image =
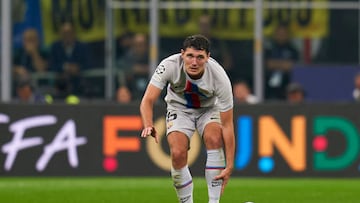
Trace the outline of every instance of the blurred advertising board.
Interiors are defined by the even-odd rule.
[[[161,140],[159,144],[155,144],[153,138],[141,139],[140,134],[142,127],[138,105],[92,104],[85,104],[76,106],[58,105],[30,105],[0,104],[0,175],[5,176],[160,176],[169,174],[170,164],[170,156],[165,137],[165,106],[157,105],[154,112],[155,125]],[[330,176],[341,177],[354,177],[359,176],[360,150],[360,138],[359,134],[360,124],[360,104],[352,103],[342,104],[307,104],[297,105],[279,104],[247,105],[235,106],[234,118],[236,142],[236,150],[234,176],[256,176],[283,177],[299,176],[304,177],[313,176],[326,177]],[[206,154],[200,136],[196,135],[192,137],[189,155],[189,164],[194,175],[198,176],[203,175]]]

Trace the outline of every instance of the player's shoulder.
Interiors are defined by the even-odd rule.
[[[155,71],[155,74],[158,75],[162,75],[163,78],[165,74],[166,75],[169,75],[176,74],[176,73],[179,68],[177,67],[181,66],[178,64],[181,64],[180,57],[181,59],[180,54],[174,54],[165,58],[160,62]]]
[[[208,62],[211,66],[220,66],[221,68],[221,65],[216,61],[217,60],[211,57],[209,57]]]
[[[223,87],[232,89],[231,88],[231,83],[229,78],[226,72],[222,66],[214,59],[213,58],[209,58],[207,65],[207,70],[209,73],[207,77],[212,79],[209,80],[212,81],[214,86],[215,86],[217,90],[219,88],[221,89]]]
[[[209,70],[216,76],[220,76],[222,77],[227,75],[223,67],[223,66],[220,65],[215,59],[210,57],[208,61]]]
[[[179,67],[180,67],[182,62],[181,61],[181,55],[179,54],[173,54],[163,59],[159,64],[157,69],[162,71],[163,72],[173,73],[180,69]]]
[[[179,53],[175,54],[174,54],[167,57],[163,59],[160,63],[161,64],[168,65],[166,64],[174,65],[179,64],[181,60],[181,54]]]

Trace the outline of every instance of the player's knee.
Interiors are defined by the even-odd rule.
[[[174,168],[181,168],[186,165],[187,161],[187,152],[188,151],[184,150],[178,148],[174,148],[176,149],[171,149],[171,152],[172,164]]]
[[[182,159],[186,159],[186,152],[187,154],[186,150],[181,149],[177,148],[173,148],[172,150],[171,148],[171,154],[172,158],[177,160],[180,159],[180,160]]]
[[[221,134],[213,134],[206,136],[205,140],[205,144],[207,149],[217,149],[222,147],[223,146],[223,142]]]

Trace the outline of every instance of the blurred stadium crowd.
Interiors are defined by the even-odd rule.
[[[14,37],[12,77],[13,89],[12,96],[14,102],[29,103],[51,103],[55,102],[78,103],[82,101],[105,100],[105,90],[104,63],[105,54],[104,39],[93,41],[83,40],[78,34],[72,13],[64,14],[59,25],[56,40],[45,43],[38,27],[27,26],[17,29],[17,25],[29,17],[28,10],[42,2],[26,0],[13,1],[14,11],[13,21],[14,25],[14,31],[21,34],[21,39]],[[358,33],[352,30],[358,30],[358,10],[334,10],[329,12],[326,28],[327,34],[321,37],[298,37],[293,31],[291,22],[277,22],[270,34],[266,35],[264,39],[264,102],[276,101],[303,102],[307,100],[306,84],[293,79],[293,69],[298,64],[310,66],[336,65],[340,66],[344,65],[359,66]],[[252,104],[261,102],[253,93],[253,39],[237,39],[220,37],[214,34],[214,24],[221,20],[214,13],[204,12],[196,19],[197,32],[206,36],[211,40],[211,56],[221,63],[232,81],[235,102]],[[113,102],[126,103],[137,101],[141,98],[150,75],[149,58],[150,49],[148,32],[139,32],[123,27],[114,40],[116,46],[115,61],[115,73],[114,80],[116,88],[114,95]],[[165,57],[180,51],[183,37],[160,36],[159,61]],[[342,100],[358,100],[360,93],[360,74],[353,74],[353,78],[344,78],[351,82],[352,88],[348,98]],[[104,1],[96,1],[100,9],[104,9]],[[45,33],[47,28],[45,26],[40,29]]]

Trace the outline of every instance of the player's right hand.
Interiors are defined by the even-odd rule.
[[[154,137],[156,143],[158,143],[158,138],[157,133],[154,127],[147,127],[143,129],[141,135],[142,138],[146,138],[146,137],[150,136]]]
[[[216,180],[222,179],[223,181],[221,192],[222,195],[224,192],[224,190],[228,182],[232,172],[232,169],[226,168],[219,174],[219,175],[215,177],[215,181]]]

